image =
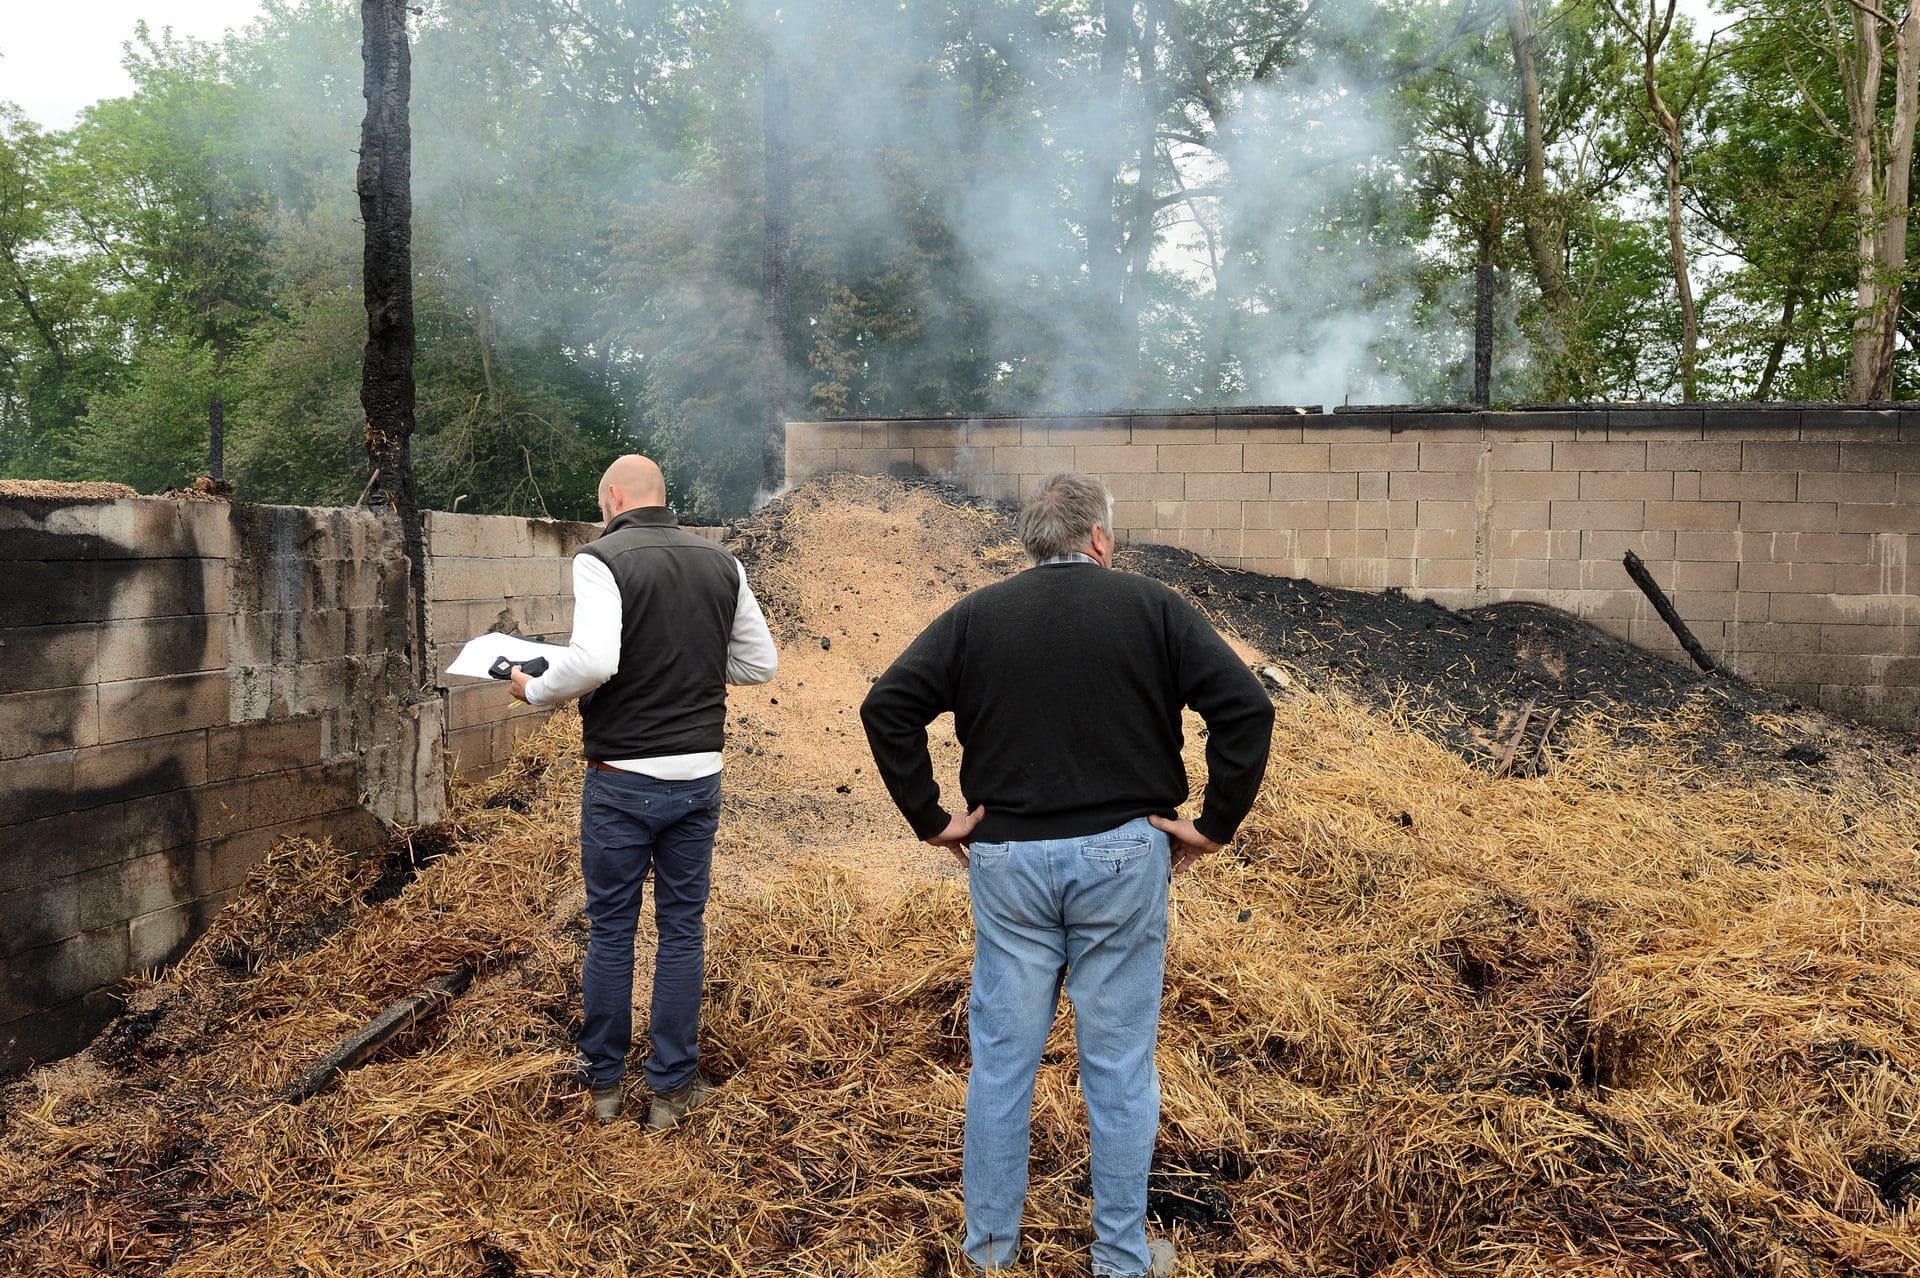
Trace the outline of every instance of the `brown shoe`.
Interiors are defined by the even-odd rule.
[[[651,1132],[664,1132],[679,1124],[687,1112],[705,1100],[715,1089],[711,1083],[696,1074],[692,1080],[678,1088],[655,1094],[646,1122],[646,1129]]]

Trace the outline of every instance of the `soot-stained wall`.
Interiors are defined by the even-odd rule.
[[[79,1045],[119,1007],[115,994],[127,974],[175,959],[274,841],[303,833],[362,847],[383,839],[383,823],[436,820],[444,803],[442,699],[415,693],[407,663],[407,562],[391,524],[369,513],[157,499],[98,501],[0,496],[0,565],[13,589],[0,617],[0,1070],[61,1055]]]
[[[1920,552],[1920,409],[1758,405],[1565,408],[1533,412],[1254,409],[1073,417],[794,422],[786,433],[789,481],[832,470],[944,476],[979,494],[1013,500],[1054,470],[1090,471],[1110,484],[1121,537],[1185,547],[1227,565],[1367,590],[1394,587],[1456,607],[1513,599],[1548,602],[1652,649],[1686,660],[1675,640],[1621,567],[1626,549],[1640,554],[1708,650],[1737,673],[1829,710],[1909,730],[1920,729],[1920,578],[1909,574]]]

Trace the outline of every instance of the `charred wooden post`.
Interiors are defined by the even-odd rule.
[[[1624,565],[1629,575],[1653,604],[1658,613],[1696,664],[1705,672],[1711,674],[1725,674],[1724,670],[1706,651],[1681,618],[1674,607],[1637,554],[1629,549],[1624,556]]]
[[[410,53],[406,20],[410,9],[400,0],[362,0],[364,97],[367,103],[356,182],[364,228],[363,285],[369,331],[363,359],[361,401],[366,415],[365,443],[376,483],[400,523],[405,551],[410,560],[414,631],[409,648],[416,683],[425,677],[425,554],[409,446],[415,423],[415,327],[412,292],[410,157]]]
[[[788,75],[776,52],[770,49],[765,58],[763,84],[763,122],[765,195],[763,257],[763,311],[766,333],[763,354],[763,415],[761,449],[761,488],[770,495],[785,484],[785,421],[787,413],[787,356],[790,348],[791,232],[791,188],[790,95]]]
[[[422,989],[395,1002],[308,1069],[282,1092],[282,1101],[297,1105],[321,1091],[339,1074],[363,1064],[384,1045],[443,1013],[472,983],[476,971],[471,967],[464,967],[427,983]]]
[[[1476,296],[1473,403],[1483,408],[1490,405],[1490,385],[1494,330],[1493,298],[1494,290],[1494,267],[1492,261],[1484,258],[1477,263],[1476,278]]]

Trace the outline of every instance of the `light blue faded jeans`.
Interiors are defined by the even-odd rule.
[[[1063,984],[1075,1010],[1081,1084],[1090,1119],[1094,1275],[1124,1278],[1145,1274],[1149,1265],[1145,1227],[1147,1180],[1159,1119],[1159,1083],[1154,1055],[1164,971],[1171,864],[1168,837],[1141,818],[1104,833],[1069,839],[971,844],[969,881],[976,940],[968,1018],[972,1052],[964,1135],[965,1250],[975,1266],[986,1271],[1015,1264],[1028,1181],[1031,1112],[1036,1073]]]

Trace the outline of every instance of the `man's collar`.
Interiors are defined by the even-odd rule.
[[[1037,561],[1034,566],[1041,567],[1065,564],[1083,563],[1098,566],[1098,561],[1086,553],[1075,551],[1046,557]]]
[[[603,535],[633,526],[678,527],[677,515],[668,507],[662,506],[631,507],[623,511],[605,524]]]

